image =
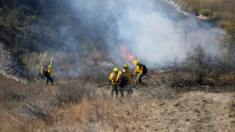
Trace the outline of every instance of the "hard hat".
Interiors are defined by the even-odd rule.
[[[136,66],[139,62],[139,60],[135,60],[134,64],[135,63]]]
[[[43,66],[40,68],[43,69]]]
[[[114,68],[114,70],[112,71],[117,72],[120,70],[117,68],[118,67]]]
[[[50,59],[53,60],[53,58]]]
[[[50,65],[47,67],[51,68],[53,66]]]
[[[126,64],[122,67],[129,68],[128,64]]]

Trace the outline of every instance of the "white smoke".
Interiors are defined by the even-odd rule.
[[[98,28],[98,30],[105,28],[107,29],[99,32],[105,37],[107,46],[109,46],[111,50],[110,55],[113,55],[115,51],[119,50],[118,42],[126,47],[138,60],[143,61],[148,65],[152,65],[156,63],[162,63],[173,60],[174,58],[183,59],[185,58],[185,52],[184,35],[182,30],[183,28],[181,23],[190,22],[193,24],[194,30],[188,33],[186,51],[190,51],[191,46],[196,43],[201,43],[206,48],[206,52],[209,54],[215,55],[219,53],[219,49],[216,43],[216,36],[223,33],[221,29],[216,29],[206,22],[199,21],[192,17],[184,16],[175,10],[173,6],[164,4],[163,2],[152,0],[104,0],[94,1],[96,0],[77,0],[71,2],[72,9],[76,11],[78,19],[86,26],[94,29]],[[171,8],[171,14],[166,13]],[[105,26],[102,28],[99,26]]]

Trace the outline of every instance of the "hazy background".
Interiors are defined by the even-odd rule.
[[[22,61],[25,65],[30,70],[35,72],[39,70],[41,66],[47,67],[51,57],[54,57],[55,63],[55,70],[66,71],[77,71],[85,61],[92,66],[122,66],[124,62],[121,56],[119,43],[125,46],[127,51],[132,54],[139,60],[150,67],[154,67],[170,63],[176,58],[181,61],[185,59],[185,38],[184,29],[191,28],[190,32],[187,33],[187,44],[186,46],[187,52],[192,52],[192,47],[200,42],[205,48],[207,54],[215,55],[220,54],[216,40],[216,36],[224,32],[212,23],[196,19],[191,15],[185,15],[177,10],[172,6],[157,0],[147,0],[145,1],[139,0],[82,0],[11,0],[8,2],[2,1],[0,6],[1,10],[0,23],[0,40],[4,42]]]
[[[222,30],[212,27],[212,25],[205,21],[199,21],[190,16],[185,16],[177,11],[171,6],[159,1],[149,0],[145,1],[137,0],[123,0],[117,1],[113,0],[107,1],[86,1],[78,0],[70,2],[72,9],[82,24],[99,32],[94,33],[94,36],[103,36],[108,49],[110,49],[110,54],[115,59],[114,53],[120,49],[117,43],[120,43],[126,47],[127,51],[131,52],[136,58],[149,65],[153,65],[155,63],[162,63],[166,61],[171,61],[175,58],[181,59],[185,58],[184,30],[185,26],[189,26],[194,28],[188,33],[187,42],[187,49],[189,52],[194,44],[201,43],[206,49],[206,53],[214,55],[219,54],[219,50],[216,41],[216,36],[222,33]]]

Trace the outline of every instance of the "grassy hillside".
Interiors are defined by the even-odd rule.
[[[186,10],[199,13],[209,17],[213,19],[217,19],[220,24],[224,27],[231,23],[233,19],[234,21],[235,19],[235,14],[234,16],[235,10],[235,1],[233,0],[177,0],[178,5],[179,4]]]
[[[42,66],[47,66],[49,61],[51,57],[54,57],[57,67],[60,67],[60,64],[63,64],[65,68],[61,68],[60,70],[69,70],[68,66],[76,62],[77,58],[80,57],[89,56],[92,60],[98,58],[94,56],[98,56],[101,58],[105,59],[109,56],[104,56],[106,49],[105,42],[101,32],[105,32],[107,29],[104,24],[99,25],[99,27],[95,28],[90,27],[80,22],[81,16],[84,14],[79,14],[70,9],[69,2],[62,0],[50,0],[46,1],[42,0],[10,0],[8,1],[0,1],[0,41],[3,41],[8,47],[11,50],[18,56],[30,71],[37,71]]]

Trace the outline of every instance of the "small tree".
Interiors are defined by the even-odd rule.
[[[178,65],[177,58],[175,58],[173,62],[171,63],[173,63],[172,72],[172,79],[171,77],[172,81],[172,86],[175,87],[177,83],[178,78],[177,80],[178,74]]]
[[[196,45],[197,46],[193,48],[193,54],[188,54],[188,62],[189,70],[194,73],[191,75],[194,75],[195,79],[195,80],[197,83],[197,84],[201,85],[204,77],[205,76],[208,62],[208,60],[206,60],[206,56],[205,49],[200,43]]]

